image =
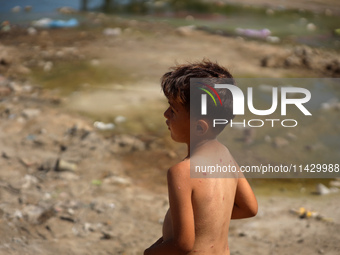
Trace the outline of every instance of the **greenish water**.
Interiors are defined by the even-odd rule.
[[[111,67],[103,66],[97,66],[85,61],[73,61],[69,62],[56,62],[51,71],[45,72],[40,68],[33,68],[32,77],[35,82],[46,88],[56,90],[62,95],[68,95],[79,90],[85,90],[89,88],[93,89],[102,87],[112,83],[121,84],[126,84],[135,81],[128,72],[118,67],[110,66]]]
[[[139,20],[144,20],[158,22],[164,22],[176,27],[188,25],[194,25],[203,30],[213,33],[229,36],[238,36],[236,32],[237,28],[261,30],[265,28],[270,30],[272,36],[279,37],[282,44],[304,44],[312,47],[332,49],[340,51],[340,35],[336,35],[334,31],[340,27],[339,16],[330,16],[323,14],[316,14],[308,11],[300,12],[297,10],[277,10],[270,14],[266,13],[267,8],[256,8],[236,6],[229,6],[224,9],[217,9],[213,12],[202,14],[193,14],[194,19],[187,19],[176,17],[176,15],[170,16],[134,16],[133,18]],[[262,40],[260,39],[248,38],[254,40]],[[214,13],[215,15],[209,14]]]
[[[334,98],[340,99],[340,85],[335,83],[325,84],[315,83],[311,84],[295,83],[291,79],[290,83],[279,84],[279,86],[291,85],[308,88],[314,97],[306,107],[312,111],[313,117],[299,119],[299,126],[291,130],[266,127],[257,129],[253,143],[247,145],[242,142],[243,131],[238,129],[229,129],[225,132],[227,145],[234,155],[239,164],[251,164],[270,163],[274,164],[287,163],[301,164],[316,163],[339,163],[340,153],[340,115],[338,110],[327,111],[320,109],[322,104]],[[272,15],[267,15],[264,9],[251,9],[226,13],[222,16],[197,18],[190,20],[173,17],[128,15],[124,18],[156,22],[163,22],[174,26],[193,25],[213,33],[221,33],[230,36],[236,36],[235,31],[237,27],[257,29],[267,28],[271,30],[273,35],[281,37],[281,43],[296,44],[302,43],[312,46],[339,50],[339,39],[332,32],[339,24],[339,18],[335,16],[316,15],[308,12],[302,13],[291,11],[276,12]],[[128,73],[117,66],[108,67],[94,66],[85,62],[75,62],[71,63],[56,63],[50,72],[46,73],[38,69],[33,69],[33,79],[44,87],[57,90],[62,94],[67,96],[76,91],[100,90],[113,82],[124,85],[133,83],[134,79]],[[168,135],[164,122],[163,113],[167,102],[152,105],[146,100],[140,107],[131,107],[130,112],[124,112],[128,117],[128,121],[107,134],[117,133],[148,134],[163,137]],[[293,195],[311,192],[318,181],[328,184],[328,180],[304,179],[296,179],[266,180],[254,179],[254,187],[266,186],[260,191],[267,194],[273,192],[287,194],[292,191]],[[264,92],[256,92],[255,108],[267,109],[271,102],[271,95]],[[272,142],[265,142],[268,136],[272,138],[280,136],[290,141],[288,145],[282,148],[273,148]],[[117,113],[102,115],[91,114],[83,112],[94,120],[113,122]],[[308,31],[305,26],[309,23],[313,23],[318,28],[314,31]],[[289,118],[300,118],[299,111],[292,111]],[[287,133],[292,133],[297,139],[289,140]],[[271,118],[281,118],[280,114],[274,113]],[[247,113],[244,118],[248,119],[254,117]],[[249,85],[244,83],[241,87],[245,88]]]

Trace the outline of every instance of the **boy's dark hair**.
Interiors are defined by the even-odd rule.
[[[190,94],[196,96],[193,98],[199,98],[203,91],[197,88],[204,87],[208,84],[211,88],[216,84],[221,83],[235,84],[234,78],[228,70],[217,63],[211,62],[210,60],[204,59],[203,61],[174,66],[170,68],[171,71],[164,74],[161,79],[161,86],[164,93],[167,98],[181,103],[191,114],[197,115],[201,106],[195,103],[190,103]],[[215,89],[220,97],[223,106],[214,107],[214,102],[211,100],[207,100],[207,107],[209,114],[204,117],[209,120],[215,119],[226,119],[229,121],[234,118],[233,111],[233,98],[231,92],[227,89]],[[190,78],[204,78],[204,83],[198,82],[192,82],[190,85]],[[218,133],[222,131],[225,125],[217,125],[215,129]]]

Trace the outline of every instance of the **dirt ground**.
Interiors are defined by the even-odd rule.
[[[120,135],[97,131],[93,126],[93,119],[88,115],[97,114],[116,115],[121,112],[127,113],[133,104],[138,108],[141,103],[159,108],[164,106],[158,85],[160,75],[176,62],[195,61],[206,57],[228,67],[235,76],[292,77],[319,76],[327,75],[323,69],[313,69],[300,65],[293,68],[261,66],[262,56],[283,55],[294,50],[293,46],[272,45],[238,38],[224,37],[193,30],[182,32],[166,25],[109,18],[100,15],[89,19],[102,24],[91,28],[82,28],[74,30],[57,30],[39,31],[30,37],[25,30],[18,29],[1,35],[0,54],[1,58],[0,73],[0,170],[0,254],[139,254],[160,236],[163,216],[168,207],[165,177],[165,171],[169,166],[183,157],[182,148],[169,145],[168,140],[151,134],[126,135],[123,131]],[[311,195],[311,190],[300,185],[297,191],[287,189],[284,184],[274,185],[272,190],[264,195],[261,184],[253,182],[253,186],[259,202],[259,214],[252,219],[233,221],[230,228],[230,254],[340,254],[340,216],[339,193],[322,196]],[[114,80],[105,86],[119,88],[110,92],[106,90],[85,90],[95,84],[85,85],[84,90],[62,96],[58,90],[45,89],[30,76],[37,70],[49,72],[47,62],[53,62],[53,67],[66,62],[76,63],[81,61],[129,75],[130,80],[126,86]],[[117,36],[104,36],[101,29],[113,24],[123,27],[122,33]],[[289,210],[302,208],[318,212],[319,217],[301,218]],[[328,52],[320,52],[320,58],[327,56],[338,57]]]

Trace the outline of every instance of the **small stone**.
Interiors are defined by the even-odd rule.
[[[289,142],[285,139],[281,137],[275,137],[273,142],[273,146],[276,148],[281,148],[285,146],[289,145]]]
[[[90,223],[86,223],[88,222],[84,223],[84,230],[88,232],[90,231],[93,232],[95,231],[95,227]]]
[[[26,75],[31,73],[31,69],[30,69],[27,67],[23,65],[20,65],[16,66],[16,72],[23,75]]]
[[[53,67],[53,63],[50,61],[48,61],[44,64],[43,69],[46,73],[47,72],[51,71],[52,67]]]
[[[64,14],[73,14],[78,12],[74,9],[70,7],[62,7],[58,9],[58,12]]]
[[[25,6],[24,8],[25,12],[30,12],[32,10],[32,6]]]
[[[191,25],[187,26],[182,26],[177,28],[176,31],[179,35],[184,36],[188,36],[192,35],[193,31],[197,28],[196,27],[195,25]]]
[[[59,177],[59,178],[69,181],[76,181],[80,179],[80,177],[74,173],[73,172],[69,172],[65,171],[67,172],[60,172]]]
[[[321,195],[326,195],[331,193],[330,189],[328,188],[324,185],[320,183],[318,185],[317,183],[316,190],[316,194]]]
[[[126,121],[126,117],[119,115],[116,117],[115,116],[114,122],[117,123],[117,124],[122,123]]]
[[[246,235],[246,233],[242,232],[241,232],[237,235],[240,237],[245,237]]]
[[[332,187],[336,187],[340,188],[340,181],[330,181],[329,185]]]
[[[22,186],[23,189],[29,189],[29,188],[33,186],[31,185],[35,185],[39,183],[39,181],[35,176],[29,175],[25,175],[24,180],[24,182]]]
[[[56,169],[57,159],[53,158],[47,158],[49,159],[45,159],[42,164],[38,167],[38,170],[43,171],[47,171],[45,172]]]
[[[0,98],[5,97],[11,94],[12,92],[10,88],[2,86],[0,86]]]
[[[94,66],[98,66],[100,63],[100,61],[96,59],[92,59],[90,62],[91,65]]]
[[[111,130],[115,128],[115,125],[112,123],[107,123],[96,121],[97,122],[93,122],[95,123],[93,124],[95,128],[96,128],[103,131],[107,130]]]
[[[93,210],[98,213],[102,213],[106,211],[108,208],[105,203],[101,202],[94,201],[90,203],[90,208]]]
[[[185,18],[186,21],[193,21],[196,19],[191,15],[187,15]]]
[[[112,176],[105,178],[103,181],[104,184],[119,185],[130,185],[131,183],[131,181],[129,179],[117,176]]]
[[[266,12],[267,15],[271,15],[270,16],[275,14],[275,11],[272,9],[267,9]]]
[[[45,222],[50,218],[54,216],[54,211],[53,207],[45,208],[44,208],[40,206],[32,205],[28,205],[23,208],[22,213],[25,219],[29,222],[33,224],[41,224]]]
[[[272,140],[270,136],[268,135],[267,134],[264,138],[265,142],[270,143]]]
[[[66,161],[62,159],[59,159],[56,164],[56,171],[76,171],[77,169],[77,165],[71,162]]]
[[[1,50],[0,53],[0,66],[8,66],[12,63],[13,57],[12,58],[11,54],[4,50]]]
[[[244,143],[249,145],[250,144],[252,143],[255,137],[255,129],[251,128],[245,128],[243,132],[243,139]]]
[[[292,141],[297,139],[297,136],[292,133],[287,133],[286,136],[289,140],[293,140]]]
[[[117,27],[118,28],[107,28],[103,30],[103,34],[107,36],[120,36],[122,32],[121,28]]]
[[[24,109],[22,112],[22,116],[26,118],[27,119],[31,119],[36,117],[41,114],[41,110],[37,109],[33,109],[29,108],[28,109]]]
[[[21,11],[21,7],[20,6],[16,6],[11,9],[11,10],[13,13],[17,13]]]
[[[1,155],[2,158],[6,159],[10,159],[10,157],[6,152],[2,152]]]
[[[282,40],[278,37],[276,36],[268,36],[266,39],[267,42],[274,43],[278,43]]]
[[[173,151],[171,150],[167,152],[167,156],[172,159],[176,158],[177,156],[177,154]]]
[[[311,32],[316,30],[316,28],[317,28],[315,24],[311,23],[308,23],[306,27],[308,31],[312,31]]]
[[[110,232],[106,231],[102,231],[102,237],[99,239],[104,240],[109,240],[113,238],[115,236]]]
[[[300,66],[301,64],[301,59],[298,57],[294,55],[290,55],[292,56],[287,57],[284,62],[285,67],[291,67]]]
[[[28,34],[31,35],[36,35],[37,34],[37,30],[33,27],[29,27],[27,30]]]
[[[333,14],[332,10],[328,9],[325,10],[325,15],[328,16],[332,16]]]

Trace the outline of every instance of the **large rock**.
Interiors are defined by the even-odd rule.
[[[53,207],[47,207],[45,208],[41,206],[33,205],[28,205],[23,208],[22,213],[25,219],[32,224],[42,224],[48,220],[49,218],[53,217],[55,213]]]
[[[112,146],[112,151],[116,153],[122,152],[141,151],[145,150],[146,146],[145,143],[136,137],[129,135],[116,135],[118,136],[114,136]]]

